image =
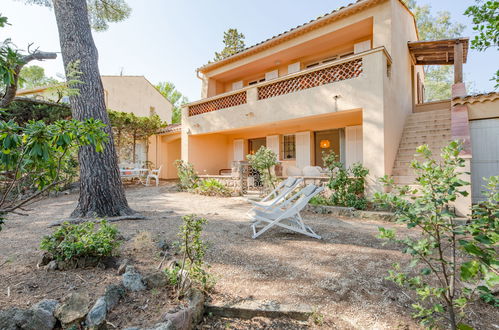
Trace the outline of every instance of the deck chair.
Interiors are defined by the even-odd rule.
[[[277,226],[291,230],[314,238],[321,239],[310,227],[304,224],[300,212],[308,203],[311,198],[322,192],[323,187],[318,187],[312,184],[310,184],[282,203],[266,209],[265,210],[255,209],[253,217],[254,222],[251,226],[253,230],[253,234],[252,238],[256,238],[271,228]],[[257,230],[257,226],[263,223],[266,225],[262,228]]]
[[[301,178],[288,177],[287,179],[283,181],[270,193],[266,197],[259,201],[250,201],[253,205],[252,209],[247,212],[247,215],[251,217],[251,215],[256,209],[260,209],[265,210],[274,206],[283,201],[287,195],[288,195],[304,180]]]

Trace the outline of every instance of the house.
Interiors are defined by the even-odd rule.
[[[434,150],[438,150],[452,139],[461,137],[466,143],[465,154],[468,166],[471,159],[471,148],[467,115],[449,101],[424,103],[424,65],[455,65],[455,81],[453,97],[466,96],[465,88],[462,82],[462,66],[467,57],[468,38],[425,42],[419,41],[415,17],[400,0],[360,0],[351,4],[247,48],[225,59],[202,66],[196,71],[202,83],[200,100],[186,105],[182,113],[181,144],[181,159],[191,162],[200,174],[216,176],[245,161],[245,155],[253,153],[264,145],[276,152],[282,165],[284,176],[299,173],[308,166],[322,166],[322,152],[333,150],[347,167],[358,161],[369,169],[368,188],[370,193],[383,189],[377,178],[387,175],[393,175],[397,184],[410,183],[415,179],[409,166],[417,146],[426,143]],[[458,211],[466,214],[470,200],[456,202]]]
[[[106,107],[111,110],[132,113],[140,117],[148,117],[157,114],[164,122],[171,123],[173,105],[143,76],[115,76],[105,75],[100,77],[104,88],[104,94]],[[48,87],[40,87],[38,88],[18,91],[15,96],[40,98],[53,101],[58,101],[59,97],[55,89]],[[136,163],[142,163],[148,159],[148,148],[145,141],[138,141],[135,148],[136,158]],[[65,102],[70,101],[64,96],[60,101]]]

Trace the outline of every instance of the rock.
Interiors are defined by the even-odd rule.
[[[104,322],[107,315],[107,304],[104,296],[99,298],[98,298],[96,302],[93,306],[89,312],[86,317],[86,322],[85,322],[87,327],[95,327],[100,325]]]
[[[196,325],[202,321],[204,313],[205,295],[200,290],[192,288],[194,289],[191,290],[191,294],[189,298],[189,306],[192,310],[192,324]]]
[[[156,324],[152,327],[146,328],[132,327],[126,328],[122,330],[176,330],[178,329],[174,327],[172,323],[168,321],[169,322],[159,323]]]
[[[47,270],[50,271],[54,271],[58,269],[58,265],[57,261],[54,260],[50,261],[47,265]]]
[[[166,275],[162,272],[160,271],[155,271],[155,272],[147,274],[144,278],[144,282],[149,289],[158,288],[159,288],[167,286],[168,282]]]
[[[41,330],[49,330],[53,329],[57,321],[54,315],[54,313],[59,303],[57,300],[50,299],[46,299],[39,302],[31,307],[32,314],[31,318],[25,327],[26,329]]]
[[[156,244],[157,248],[162,251],[165,251],[169,249],[170,247],[166,240],[163,239],[159,240]]]
[[[108,286],[107,285],[106,290],[104,296],[107,306],[107,310],[109,311],[113,309],[116,306],[120,299],[124,297],[126,292],[125,291],[125,287],[122,285],[113,284]]]
[[[127,259],[123,259],[123,260],[119,266],[118,269],[118,275],[123,275],[125,273],[126,269],[126,268],[129,264],[129,260]]]
[[[38,264],[39,267],[47,265],[53,260],[53,256],[49,253],[48,252],[44,252]]]
[[[60,320],[63,325],[69,325],[83,320],[89,309],[90,299],[86,293],[72,293],[66,297],[64,302],[57,307],[54,314],[56,318]]]
[[[143,282],[142,276],[140,274],[133,266],[127,266],[126,268],[126,272],[123,274],[122,281],[125,288],[131,291],[141,291],[146,289],[146,287]]]
[[[193,320],[193,312],[194,312],[192,307],[187,307],[189,308],[183,309],[175,313],[168,313],[164,315],[162,319],[167,322],[171,322],[173,329],[180,329],[178,330],[190,329],[192,328]]]
[[[32,311],[24,310],[15,307],[0,311],[0,329],[5,330],[13,330],[24,329],[27,324],[32,317]]]

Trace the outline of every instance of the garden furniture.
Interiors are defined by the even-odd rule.
[[[284,200],[286,196],[290,194],[303,180],[302,178],[289,177],[283,181],[270,193],[260,201],[249,201],[253,204],[253,208],[247,213],[251,218],[251,212],[257,209],[265,210],[276,205]]]
[[[155,169],[151,170],[147,176],[146,181],[146,186],[149,186],[150,180],[151,178],[155,179],[156,183],[156,186],[160,185],[159,184],[159,178],[162,167],[162,165],[158,168],[160,169]]]

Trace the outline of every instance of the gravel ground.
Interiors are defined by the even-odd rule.
[[[148,249],[141,249],[134,237],[145,232],[155,240],[164,238],[169,242],[175,241],[182,215],[194,213],[209,219],[202,236],[210,246],[206,257],[218,282],[211,296],[213,302],[224,303],[250,299],[291,304],[309,304],[317,310],[317,314],[323,316],[322,325],[327,328],[350,329],[413,329],[419,327],[410,317],[412,301],[409,294],[385,279],[388,270],[394,262],[407,262],[396,246],[387,244],[376,238],[378,226],[395,228],[404,235],[408,231],[400,225],[376,221],[343,218],[307,213],[303,214],[305,222],[324,238],[319,240],[275,228],[255,240],[251,239],[251,230],[245,214],[251,206],[242,199],[207,197],[174,191],[170,185],[156,187],[127,187],[127,196],[131,207],[147,216],[150,220],[130,220],[115,223],[128,240],[124,253],[139,262],[139,267],[155,268],[160,257],[151,249],[147,257],[138,258],[132,254],[146,253]],[[31,289],[27,286],[32,278],[55,281],[54,274],[35,267],[40,254],[38,246],[42,237],[53,231],[46,226],[53,221],[68,217],[76,205],[77,195],[64,195],[41,201],[33,205],[28,217],[10,216],[0,236],[0,306],[25,305],[51,294],[39,283],[42,288]],[[90,274],[88,279],[84,270],[66,273],[64,279],[70,277],[84,287],[94,287],[95,292],[115,278],[114,273],[99,272]],[[485,329],[493,327],[490,311],[480,305],[475,311],[475,329]],[[234,329],[257,328],[265,321],[259,320],[252,322],[240,321],[234,322]],[[209,319],[203,328],[217,324],[217,328],[224,328],[231,320]],[[287,328],[270,322],[268,328]],[[52,293],[57,296],[69,289],[62,284],[61,292]],[[11,287],[11,297],[7,297],[7,286]],[[19,282],[25,282],[18,285],[16,291],[12,289]],[[302,324],[295,323],[296,328],[302,328]]]

